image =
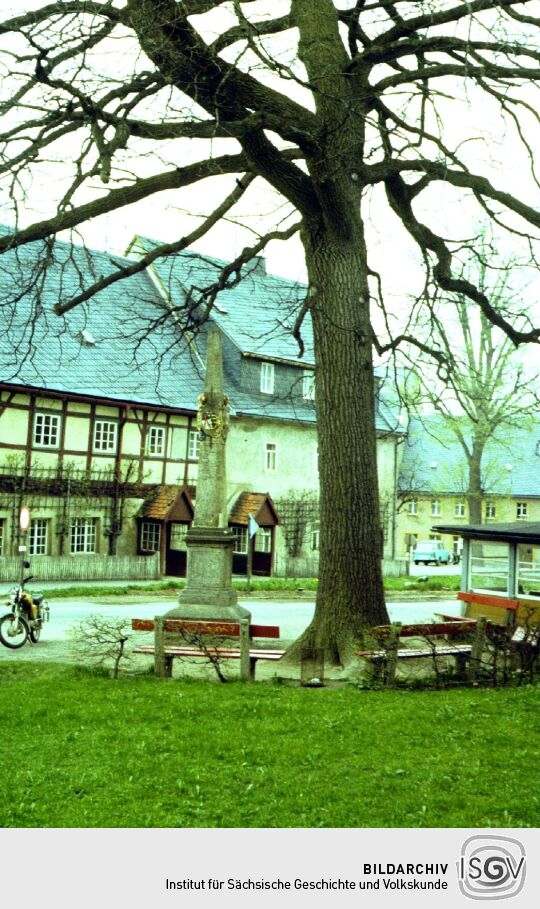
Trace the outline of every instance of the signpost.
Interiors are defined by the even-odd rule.
[[[252,564],[252,540],[259,529],[259,526],[254,517],[250,514],[248,517],[248,541],[247,564],[247,590],[251,591]]]

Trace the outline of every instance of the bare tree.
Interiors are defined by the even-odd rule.
[[[112,662],[111,672],[114,679],[118,678],[122,661],[130,661],[131,655],[126,650],[125,646],[130,637],[129,628],[129,620],[122,618],[114,618],[93,614],[69,630],[74,652],[81,661],[102,667]]]
[[[417,383],[409,383],[408,404],[413,411],[421,410],[427,403],[442,418],[436,427],[430,421],[429,430],[442,442],[451,446],[457,442],[463,453],[465,465],[462,476],[458,477],[460,465],[453,467],[451,482],[458,483],[467,497],[469,522],[482,524],[482,501],[491,484],[501,476],[502,464],[486,463],[489,443],[496,440],[500,460],[503,456],[506,437],[510,455],[512,429],[525,426],[529,415],[538,410],[538,376],[526,368],[511,339],[500,331],[481,309],[477,310],[467,296],[459,294],[434,301],[424,319],[428,332],[429,343],[444,355],[446,368],[435,375],[433,365],[415,357],[415,372],[418,377]],[[492,251],[482,242],[472,267],[476,284],[491,300],[491,304],[498,312],[507,314],[516,308],[511,287],[512,262],[498,262],[498,276],[493,287],[487,286],[488,276],[487,260]],[[516,322],[523,324],[526,317],[517,313],[515,317]],[[420,336],[424,333],[418,325]]]
[[[248,200],[254,176],[281,195],[285,208],[269,233],[245,249],[201,302],[207,315],[217,292],[236,279],[240,266],[272,240],[300,231],[310,286],[292,331],[301,343],[301,320],[310,312],[314,334],[321,493],[320,578],[315,617],[302,642],[325,647],[327,662],[343,662],[367,626],[386,621],[380,558],[382,552],[377,483],[372,349],[390,350],[414,335],[407,330],[376,337],[371,325],[371,288],[384,313],[383,279],[369,266],[366,239],[367,203],[373,197],[375,213],[385,208],[417,249],[427,284],[466,296],[515,343],[538,342],[540,334],[531,317],[523,327],[499,312],[479,286],[459,275],[457,264],[467,240],[446,238],[438,192],[441,185],[467,205],[485,212],[534,258],[540,214],[531,197],[538,187],[533,167],[529,186],[520,199],[486,161],[476,166],[461,131],[453,136],[449,112],[461,113],[470,104],[480,113],[488,103],[499,111],[501,136],[515,135],[531,160],[538,117],[535,92],[540,81],[539,19],[533,0],[453,0],[409,2],[402,0],[294,0],[264,4],[251,0],[55,0],[25,9],[0,24],[4,50],[5,125],[0,140],[5,196],[17,207],[41,191],[40,166],[49,173],[55,159],[62,168],[56,207],[33,224],[21,213],[17,229],[0,237],[0,250],[16,249],[33,240],[48,240],[91,219],[167,191],[177,192],[212,177],[225,197],[196,228],[197,237],[231,211],[241,195]],[[147,255],[129,269],[123,267],[57,304],[57,312],[66,313],[105,285],[149,264]],[[194,237],[190,234],[151,252],[156,258],[183,249]]]

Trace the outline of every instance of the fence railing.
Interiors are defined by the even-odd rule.
[[[313,557],[291,557],[278,553],[275,560],[274,573],[275,577],[298,578],[309,578],[318,576],[319,564],[319,560],[317,556]],[[409,572],[409,564],[406,558],[399,559],[383,559],[382,566],[384,577],[399,577],[408,576]]]
[[[152,580],[160,578],[160,568],[159,557],[157,553],[148,557],[128,556],[107,556],[94,554],[83,557],[79,556],[30,556],[31,566],[31,573],[39,581],[58,580],[82,581],[103,580]],[[21,557],[0,557],[0,581],[11,581],[15,583],[19,580],[21,571]]]

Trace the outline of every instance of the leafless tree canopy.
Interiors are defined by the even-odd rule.
[[[427,282],[468,296],[515,341],[538,340],[540,330],[531,323],[519,326],[495,309],[482,289],[459,275],[455,265],[465,241],[450,241],[422,218],[423,202],[441,181],[474,198],[479,208],[507,231],[521,233],[532,258],[540,216],[530,197],[521,200],[468,164],[468,150],[449,135],[443,119],[459,105],[498,102],[502,129],[513,131],[531,159],[532,185],[538,188],[533,159],[534,132],[538,122],[536,93],[540,77],[537,3],[508,0],[421,2],[294,0],[287,2],[184,0],[139,0],[96,2],[63,0],[20,10],[1,24],[4,128],[0,137],[1,171],[16,216],[22,204],[40,195],[40,165],[62,161],[63,172],[56,204],[48,216],[31,224],[21,212],[17,232],[0,237],[1,250],[79,226],[87,220],[166,190],[178,190],[213,176],[236,175],[237,181],[189,241],[197,238],[229,210],[258,175],[290,203],[287,237],[295,230],[290,220],[293,208],[299,213],[305,229],[314,232],[322,226],[346,237],[352,201],[367,187],[382,186],[393,211],[424,257]],[[154,258],[183,247],[185,237],[151,254]],[[338,186],[344,174],[350,183],[349,201]],[[88,297],[89,292],[61,306],[63,310]],[[267,242],[266,236],[253,245],[259,252]]]

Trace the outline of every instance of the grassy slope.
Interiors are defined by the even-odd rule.
[[[538,770],[539,689],[423,691],[358,691],[352,688],[311,690],[276,686],[159,681],[147,676],[114,681],[69,667],[6,663],[0,669],[2,688],[0,815],[1,826],[174,827],[431,827],[536,827],[539,819]]]

